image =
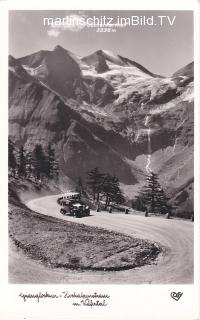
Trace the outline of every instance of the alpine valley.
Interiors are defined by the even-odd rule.
[[[193,108],[193,63],[188,64],[167,78],[153,73],[138,63],[129,59],[104,50],[100,50],[86,57],[81,57],[57,45],[53,51],[47,51],[43,50],[18,59],[9,55],[9,135],[16,146],[24,145],[25,149],[32,149],[37,143],[45,147],[50,143],[55,148],[60,168],[60,186],[67,181],[71,183],[76,182],[80,175],[84,179],[87,171],[97,166],[104,172],[108,172],[119,177],[121,186],[127,199],[133,199],[144,183],[149,169],[158,174],[161,183],[180,213],[192,212],[193,208],[193,133],[194,129]]]

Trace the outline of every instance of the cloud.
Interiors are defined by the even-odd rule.
[[[58,37],[61,33],[66,31],[77,32],[81,31],[86,25],[86,20],[87,16],[84,14],[70,14],[65,17],[61,18],[55,18],[51,24],[50,29],[47,30],[47,33],[49,37]]]

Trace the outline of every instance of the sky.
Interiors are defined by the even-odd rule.
[[[57,44],[76,54],[82,56],[86,56],[100,49],[104,49],[123,56],[135,61],[141,64],[150,71],[165,76],[169,76],[193,60],[193,16],[191,11],[83,11],[50,11],[39,10],[35,11],[10,11],[9,16],[9,53],[17,58],[42,50],[52,50]],[[118,17],[127,17],[136,16],[135,25],[118,28],[115,28],[117,32],[97,32],[97,28],[68,25],[64,27],[60,25],[55,26],[44,26],[43,19],[46,18],[59,19],[67,16],[76,17],[76,19],[84,18],[105,17],[107,23],[109,18],[113,18],[115,22]],[[153,25],[145,25],[144,20],[153,16]],[[169,16],[172,26],[167,18],[163,18],[163,24],[161,24],[159,16]],[[141,21],[139,25],[136,25],[137,21]],[[177,16],[176,17],[173,23],[173,16]]]

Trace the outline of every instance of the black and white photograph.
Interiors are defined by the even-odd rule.
[[[192,284],[194,274],[193,257],[193,228],[195,219],[193,202],[194,180],[193,164],[194,102],[193,11],[21,11],[9,11],[9,135],[8,139],[9,187],[9,283],[21,284]]]
[[[200,213],[200,147],[199,72],[200,68],[199,5],[196,0],[168,0],[168,3],[157,0],[125,0],[121,3],[111,0],[105,2],[52,0],[47,1],[0,0],[0,30],[2,42],[0,53],[0,144],[1,148],[0,165],[0,201],[1,205],[0,226],[1,259],[0,270],[0,319],[17,320],[25,319],[80,320],[170,320],[197,320],[200,316],[200,273],[200,236],[199,231]]]

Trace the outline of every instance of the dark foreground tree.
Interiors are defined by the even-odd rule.
[[[119,186],[119,179],[109,174],[107,174],[104,179],[103,185],[102,188],[103,197],[105,198],[105,208],[106,210],[108,206],[113,203],[120,204],[124,203],[124,198],[121,190]]]
[[[76,192],[80,193],[80,195],[85,195],[85,192],[82,180],[82,179],[79,175],[76,187]]]
[[[31,180],[39,180],[46,179],[47,181],[51,179],[58,179],[59,173],[59,165],[56,159],[55,154],[55,150],[49,144],[45,154],[45,152],[40,144],[35,145],[33,150],[28,149],[27,151],[22,145],[19,149],[15,148],[13,143],[10,138],[8,141],[8,154],[9,174],[18,177],[22,177],[27,178]]]
[[[117,188],[115,195],[114,193],[113,201],[117,204],[123,204],[125,203],[125,199],[123,193],[120,188],[119,186],[118,189]]]
[[[112,174],[107,174],[101,173],[97,167],[89,172],[88,173],[88,179],[87,184],[91,190],[93,196],[93,200],[98,202],[104,202],[105,204],[105,209],[107,209],[109,205],[116,204],[123,204],[125,200],[122,192],[119,185],[119,180],[117,177],[110,175]]]
[[[104,174],[103,174],[99,171],[98,167],[95,167],[95,168],[88,172],[87,175],[88,175],[87,184],[91,190],[93,195],[93,200],[99,201],[100,192],[102,191],[102,187],[104,180]]]
[[[18,175],[21,177],[26,177],[26,157],[25,153],[24,148],[25,147],[21,146],[19,152],[18,168]]]
[[[56,162],[55,151],[49,143],[47,150],[46,168],[46,172],[47,178],[51,179],[56,178],[57,178],[59,173],[59,168],[57,160]]]
[[[31,179],[32,181],[34,174],[33,170],[34,172],[33,153],[30,151],[26,153],[26,174],[27,178]]]
[[[40,180],[45,176],[47,175],[47,160],[45,154],[41,145],[39,144],[37,144],[34,149],[33,152],[33,161],[32,159],[33,165],[33,173],[36,180]]]
[[[10,138],[8,141],[8,159],[9,173],[15,175],[17,166],[17,163],[15,153],[15,149],[12,141],[11,140]]]
[[[149,212],[156,213],[164,214],[169,212],[171,211],[171,207],[168,202],[169,200],[164,191],[158,180],[158,175],[152,172],[147,176],[147,177],[145,186],[143,188],[137,197],[135,198],[134,203],[139,203],[143,209],[147,209]]]

